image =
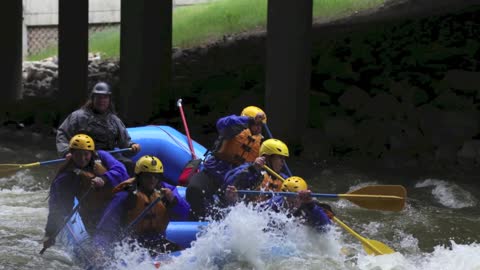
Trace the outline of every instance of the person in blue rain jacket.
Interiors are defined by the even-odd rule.
[[[263,210],[271,210],[277,212],[286,212],[291,215],[300,219],[304,224],[313,228],[320,232],[325,232],[327,229],[327,225],[331,225],[331,217],[333,217],[333,212],[329,205],[318,202],[311,197],[311,193],[305,180],[297,176],[293,176],[286,179],[282,184],[282,191],[289,192],[297,192],[298,196],[274,196],[270,199],[261,203],[258,209]],[[228,186],[226,190],[226,195],[229,199],[229,201],[238,201],[239,197],[234,186]]]
[[[164,171],[162,162],[156,157],[147,155],[140,158],[137,162],[135,168],[135,177],[128,180],[115,187],[114,191],[115,195],[112,201],[107,208],[104,215],[99,223],[97,227],[97,233],[94,238],[94,242],[97,247],[105,250],[111,247],[115,243],[121,241],[127,237],[138,242],[142,246],[154,252],[162,253],[166,251],[174,251],[182,249],[177,245],[167,240],[165,237],[166,228],[171,220],[180,221],[185,221],[189,219],[190,207],[188,203],[178,192],[176,188],[162,181]],[[159,198],[161,199],[150,208],[146,213],[145,209]],[[132,223],[138,221],[135,225]]]
[[[285,164],[285,160],[289,155],[289,150],[285,143],[277,139],[272,138],[264,141],[261,145],[260,150],[260,156],[256,158],[254,162],[248,163],[248,162],[233,169],[226,174],[223,189],[226,189],[227,186],[233,186],[239,190],[252,190],[275,191],[281,191],[282,185],[282,180],[277,178],[277,175],[265,169],[264,165],[268,166],[274,172],[284,178],[288,177],[281,172]],[[250,195],[249,199],[257,200],[258,201],[266,199],[269,197],[268,196],[257,196],[253,199]]]
[[[65,224],[65,220],[73,209],[74,205],[74,198],[81,199],[79,212],[87,232],[93,234],[98,223],[106,207],[112,198],[112,192],[113,188],[126,179],[129,179],[125,166],[107,152],[101,150],[95,151],[95,144],[92,138],[84,134],[77,134],[71,138],[69,145],[69,151],[71,155],[61,167],[59,171],[51,185],[49,195],[49,213],[45,231],[44,248],[47,248],[55,244],[55,238],[57,233]]]
[[[240,116],[232,115],[224,117],[218,120],[216,125],[219,136],[217,140],[210,156],[208,156],[201,166],[200,171],[192,176],[186,190],[186,198],[192,208],[192,220],[201,220],[212,214],[212,207],[215,201],[215,197],[219,194],[223,185],[225,174],[232,169],[246,162],[253,162],[258,156],[261,143],[263,138],[261,134],[263,123],[266,123],[266,115],[260,108],[253,106],[249,106],[244,108]]]

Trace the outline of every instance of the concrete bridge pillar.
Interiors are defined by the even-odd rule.
[[[15,108],[16,101],[21,98],[22,82],[22,1],[12,0],[8,0],[0,2],[0,10],[2,10],[0,18],[0,33],[2,33],[2,40],[0,43],[0,51],[2,62],[0,72],[0,79],[1,85],[0,90],[1,96],[0,100],[1,112],[7,112]]]
[[[291,143],[299,143],[303,131],[306,127],[308,119],[311,61],[312,25],[312,12],[313,4],[312,0],[297,1],[293,0],[268,0],[267,43],[266,91],[265,101],[269,124],[273,136]]]
[[[89,0],[59,0],[59,20],[58,47],[59,83],[60,99],[59,104],[63,113],[68,113],[77,108],[85,102],[89,90],[87,85],[88,73],[88,30]]]
[[[162,108],[166,108],[173,97],[170,91],[172,66],[172,0],[121,0],[121,14],[120,79],[120,93],[118,101],[119,112],[128,125],[146,124],[153,114]]]

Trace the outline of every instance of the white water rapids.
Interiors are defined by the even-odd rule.
[[[381,212],[362,209],[345,200],[334,200],[324,201],[331,205],[338,218],[366,238],[382,242],[398,252],[381,256],[367,256],[359,241],[337,225],[332,226],[329,234],[318,234],[281,214],[261,213],[242,204],[233,208],[222,223],[212,223],[191,248],[168,264],[164,264],[161,269],[341,269],[380,270],[384,269],[399,270],[480,270],[480,218],[479,201],[480,191],[476,181],[458,181],[451,176],[411,178],[402,182],[360,173],[347,169],[337,170],[333,168],[326,174],[318,174],[315,168],[299,169],[294,167],[298,174],[306,176],[314,192],[331,193],[345,193],[367,185],[381,184],[401,184],[407,187],[408,197],[406,209],[400,212]],[[60,244],[48,249],[42,257],[38,253],[42,247],[41,241],[48,212],[47,201],[48,188],[57,167],[52,166],[19,171],[14,174],[0,177],[0,269],[80,269],[71,255]],[[54,152],[37,149],[0,145],[0,162],[5,163],[25,163],[56,158]],[[111,269],[156,269],[151,262],[138,263],[137,259],[143,255],[142,251],[132,252],[120,249],[116,253],[117,260],[111,262]],[[272,219],[281,224],[280,228],[268,229]]]

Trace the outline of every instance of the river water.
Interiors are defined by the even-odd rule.
[[[345,163],[311,162],[290,160],[290,169],[307,179],[313,191],[325,193],[345,193],[367,185],[384,184],[401,184],[407,188],[408,198],[406,208],[400,212],[384,212],[362,209],[345,200],[328,200],[338,218],[364,237],[382,242],[396,251],[393,255],[371,256],[366,254],[360,242],[338,226],[332,226],[328,234],[316,234],[279,213],[273,217],[283,224],[282,232],[264,230],[272,215],[261,214],[247,206],[239,205],[232,209],[223,223],[212,223],[191,249],[160,269],[370,269],[374,270],[389,269],[432,269],[454,270],[461,269],[480,270],[480,180],[475,169],[451,169],[428,173],[410,170],[390,170],[364,166],[355,166]],[[42,247],[41,240],[48,212],[46,200],[49,186],[55,173],[56,165],[16,171],[17,173],[0,175],[0,269],[81,269],[64,247],[58,245],[48,250],[42,257],[38,253]],[[26,163],[55,159],[54,139],[11,130],[0,130],[0,163]],[[156,269],[151,263],[137,264],[135,258],[141,255],[119,249],[116,253],[117,262],[112,262],[111,268],[132,269]]]

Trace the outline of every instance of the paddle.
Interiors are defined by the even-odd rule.
[[[362,207],[378,210],[395,211],[399,211],[403,209],[405,203],[406,191],[403,186],[395,185],[390,186],[388,185],[382,185],[378,186],[369,186],[359,189],[348,194],[331,194],[334,195],[346,195],[341,197],[346,198]],[[379,255],[390,254],[395,252],[393,249],[378,241],[365,238],[360,235],[332,214],[332,220],[338,224],[344,229],[362,242],[362,244],[367,254]],[[284,181],[285,179],[268,167],[267,165],[262,166],[273,175]],[[378,196],[386,197],[385,196],[391,197],[393,201],[378,201]],[[373,193],[377,192],[387,195],[372,195],[362,194],[362,192],[366,192]],[[352,201],[352,198],[356,198],[357,199]],[[348,197],[354,195],[356,195],[351,198]],[[400,197],[398,198],[392,198],[394,197]],[[371,199],[377,199],[375,201]],[[381,199],[385,200],[386,198]]]
[[[329,194],[313,193],[312,196],[327,198],[339,198],[346,199],[355,204],[361,207],[374,210],[391,211],[400,211],[405,207],[406,189],[400,185],[374,185],[372,186],[367,186],[345,194]],[[285,179],[266,165],[262,167],[276,177],[284,181]]]
[[[180,111],[182,120],[187,137],[188,141],[188,144],[192,155],[192,159],[196,159],[197,158],[196,156],[190,135],[188,127],[184,113],[182,105],[182,99],[179,99],[177,102],[177,106],[178,106]]]
[[[154,206],[161,200],[163,196],[160,196],[157,198],[148,205],[133,221],[126,227],[125,232],[127,232],[128,233],[137,223],[141,221]]]
[[[182,120],[187,138],[188,143],[192,158],[190,161],[188,161],[181,173],[178,179],[178,184],[181,186],[188,186],[188,184],[190,177],[194,174],[198,172],[198,168],[200,164],[202,161],[201,159],[197,158],[190,135],[187,123],[183,109],[182,104],[182,99],[177,100],[177,107],[178,105],[180,111]]]
[[[30,168],[34,167],[47,165],[59,163],[66,160],[65,158],[61,158],[61,159],[50,160],[46,161],[30,163],[26,164],[0,164],[0,174],[3,173],[12,172],[17,170]],[[125,149],[120,149],[109,151],[110,154],[120,153],[124,152],[129,151],[132,149],[130,148],[123,148]]]
[[[53,240],[54,239],[55,239],[58,234],[62,231],[65,226],[77,211],[82,203],[91,191],[93,188],[93,186],[90,186],[88,190],[82,196],[75,207],[72,210],[69,215],[65,217],[64,222],[62,226],[58,227],[54,234],[51,236]],[[41,255],[43,255],[43,253],[51,246],[44,246],[42,250],[38,253]]]
[[[133,221],[128,225],[124,231],[124,233],[120,240],[124,240],[122,239],[127,236],[130,231],[133,230],[134,226],[136,226],[138,222],[140,222],[147,214],[158,202],[162,200],[163,196],[164,195],[161,195],[149,204]],[[165,242],[165,243],[169,244],[173,246],[178,246],[177,244],[165,238],[163,239]]]
[[[311,193],[311,196],[317,198],[344,198],[363,208],[374,210],[393,211],[400,211],[404,208],[405,202],[405,194],[401,194],[406,190],[401,186],[384,186],[380,185],[378,186],[370,186],[364,187],[346,194],[335,194],[315,193]],[[272,195],[285,196],[289,197],[299,195],[295,192],[275,192],[269,191],[247,190],[238,190],[237,193],[241,195]],[[392,191],[389,193],[385,193],[385,191]],[[392,193],[397,193],[396,195],[392,195]]]
[[[263,125],[269,137],[269,138],[273,138],[273,136],[269,129],[267,124],[265,122]],[[286,162],[284,162],[285,168],[286,169],[289,176],[292,176],[293,175],[290,170]]]
[[[338,224],[344,229],[351,234],[356,238],[361,241],[362,244],[364,249],[367,253],[369,255],[382,255],[394,253],[395,251],[383,243],[378,241],[365,238],[360,235],[337,218],[338,217],[332,216],[332,220]]]

